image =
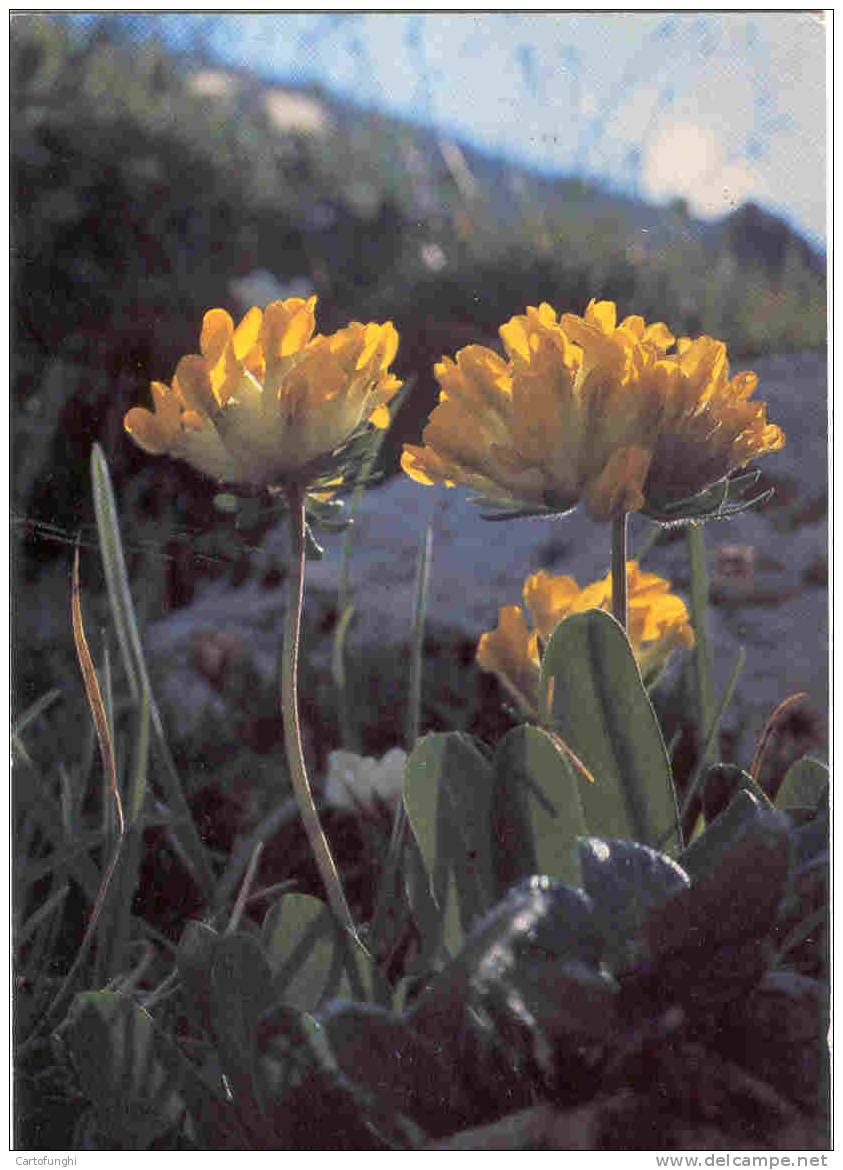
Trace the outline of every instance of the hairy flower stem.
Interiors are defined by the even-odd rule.
[[[627,628],[627,572],[626,563],[627,541],[627,512],[613,518],[612,525],[611,551],[612,607],[612,614],[626,632]]]
[[[285,619],[281,678],[281,706],[286,756],[293,788],[310,845],[331,907],[338,921],[356,937],[356,930],[344,893],[336,864],[317,812],[305,764],[298,711],[297,678],[304,582],[305,552],[305,521],[304,494],[299,488],[288,488],[286,494],[288,509],[291,541],[289,590]]]

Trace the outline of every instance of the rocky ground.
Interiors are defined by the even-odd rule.
[[[755,740],[772,708],[792,692],[807,691],[810,735],[822,742],[828,698],[827,501],[826,365],[824,355],[812,353],[765,358],[754,363],[771,418],[785,427],[787,447],[763,461],[764,483],[775,488],[773,499],[761,509],[706,526],[705,534],[712,579],[710,631],[718,689],[724,689],[741,645],[746,648],[746,664],[724,729],[734,758],[747,764]],[[608,531],[577,512],[559,521],[529,520],[488,523],[460,489],[423,488],[401,475],[365,495],[354,528],[350,570],[356,613],[348,642],[350,655],[405,658],[412,616],[413,586],[420,538],[429,523],[434,529],[428,612],[428,638],[473,644],[481,632],[496,625],[498,606],[519,602],[524,576],[539,568],[574,575],[582,585],[608,570]],[[209,708],[221,714],[225,700],[214,680],[214,663],[246,658],[268,687],[275,676],[284,597],[284,587],[263,570],[284,555],[285,535],[281,528],[268,534],[246,580],[236,586],[220,580],[198,589],[194,603],[147,627],[146,641],[174,728],[189,729]],[[304,638],[305,656],[326,670],[328,666],[340,567],[341,536],[328,534],[324,560],[308,564],[308,605]],[[685,542],[680,532],[672,532],[647,553],[646,566],[669,577],[687,596],[688,578]],[[647,523],[635,519],[631,534],[632,550],[647,535]]]

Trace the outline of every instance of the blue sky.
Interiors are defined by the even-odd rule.
[[[821,14],[807,12],[487,13],[286,13],[146,16],[166,37],[185,45],[197,38],[218,60],[255,69],[267,76],[294,83],[318,83],[361,102],[439,126],[478,145],[551,171],[594,177],[658,203],[682,195],[698,215],[715,218],[750,198],[779,213],[817,242],[824,242],[826,221],[825,30]]]

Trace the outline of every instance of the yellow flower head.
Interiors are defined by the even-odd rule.
[[[135,406],[125,415],[124,426],[138,445],[151,454],[171,454],[216,480],[262,488],[295,483],[303,489],[328,475],[332,457],[368,423],[384,428],[390,419],[386,404],[401,384],[388,370],[399,344],[394,325],[354,322],[330,336],[314,335],[316,298],[276,301],[263,310],[252,308],[236,328],[228,312],[214,308],[204,315],[199,353],[181,358],[170,386],[152,382],[154,411]]]
[[[526,579],[523,590],[524,605],[533,625],[531,630],[520,606],[508,606],[500,608],[498,628],[481,635],[476,652],[477,662],[483,670],[494,674],[526,715],[535,716],[538,711],[541,652],[559,622],[569,615],[593,609],[611,610],[612,574],[581,589],[572,576],[555,576],[540,570]],[[650,684],[660,674],[673,650],[680,645],[693,646],[694,638],[685,603],[670,591],[670,582],[656,574],[641,572],[637,561],[627,561],[628,613],[628,635],[644,681]]]
[[[482,346],[469,346],[434,367],[442,392],[423,434],[423,447],[406,445],[401,466],[420,483],[464,484],[508,509],[565,511],[583,500],[592,519],[604,520],[652,505],[662,508],[699,493],[755,457],[784,445],[783,431],[766,423],[765,404],[748,401],[758,381],[754,374],[740,374],[730,380],[724,345],[709,338],[676,341],[665,325],[631,315],[617,324],[615,304],[591,301],[583,317],[565,313],[560,319],[547,303],[514,317],[500,328],[506,359]]]

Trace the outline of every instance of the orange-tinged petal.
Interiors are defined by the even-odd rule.
[[[639,446],[631,445],[618,448],[614,450],[596,480],[587,487],[585,499],[588,511],[592,519],[606,521],[627,512],[640,509],[644,503],[643,487],[651,461],[651,452]]]
[[[286,300],[272,302],[264,311],[262,324],[261,343],[268,361],[278,358],[288,358],[300,351],[311,341],[315,328],[315,311],[316,297],[312,296],[306,300],[302,298],[290,298]]]
[[[631,333],[638,341],[642,340],[645,332],[645,322],[643,317],[636,315],[632,315],[627,317],[620,323],[619,328]]]
[[[526,713],[531,714],[537,710],[540,667],[536,637],[529,631],[520,606],[507,606],[500,609],[498,627],[481,635],[476,652],[476,659],[482,670],[496,675],[505,687]]]
[[[413,480],[427,486],[431,486],[438,482],[443,482],[451,486],[455,485],[440,477],[435,471],[428,470],[432,462],[429,452],[425,448],[409,445],[405,445],[401,458],[401,467]]]
[[[558,623],[570,615],[594,609],[611,610],[612,573],[581,588],[571,576],[557,576],[541,571],[528,577],[524,584],[524,599],[536,627],[531,632],[518,606],[501,608],[498,629],[485,635],[478,652],[478,660],[484,669],[493,670],[514,690],[517,683],[526,658],[539,670],[539,638],[544,645]],[[626,565],[629,609],[628,635],[643,675],[651,683],[677,645],[693,646],[693,634],[684,600],[670,592],[670,582],[654,574],[641,572],[637,561],[628,561]]]
[[[182,401],[177,387],[171,388],[165,384],[157,382],[151,382],[151,388],[156,416],[160,424],[167,432],[175,433],[179,423],[179,418],[182,408]]]
[[[663,352],[667,351],[675,342],[675,338],[665,324],[660,322],[656,322],[651,324],[645,328],[643,338],[645,342],[652,345],[659,350]]]
[[[615,303],[610,301],[597,301],[592,299],[587,307],[584,317],[586,322],[596,326],[603,332],[608,334],[613,332],[616,326],[617,312]]]
[[[262,310],[257,307],[252,307],[243,318],[235,330],[232,339],[235,356],[240,360],[244,359],[256,345],[260,336],[263,316]]]
[[[510,356],[516,354],[524,360],[528,361],[530,354],[530,334],[526,326],[526,321],[524,317],[514,316],[505,324],[500,327],[499,332],[502,340]]]
[[[153,413],[141,407],[132,407],[124,417],[124,427],[138,445],[149,454],[157,455],[164,454],[169,448],[168,438],[159,421]]]
[[[557,624],[569,613],[574,602],[580,591],[575,578],[568,576],[555,576],[541,570],[526,579],[523,590],[524,601],[540,637],[546,642],[550,637]]]
[[[370,417],[371,423],[378,429],[384,430],[389,426],[391,417],[387,405],[380,405],[375,408]]]
[[[180,360],[176,368],[174,383],[186,404],[195,411],[206,414],[211,419],[219,409],[219,402],[213,393],[206,360],[198,355],[187,355]]]
[[[208,311],[204,316],[200,338],[200,350],[211,366],[215,365],[219,360],[234,331],[233,321],[229,313],[222,309],[217,308]]]

